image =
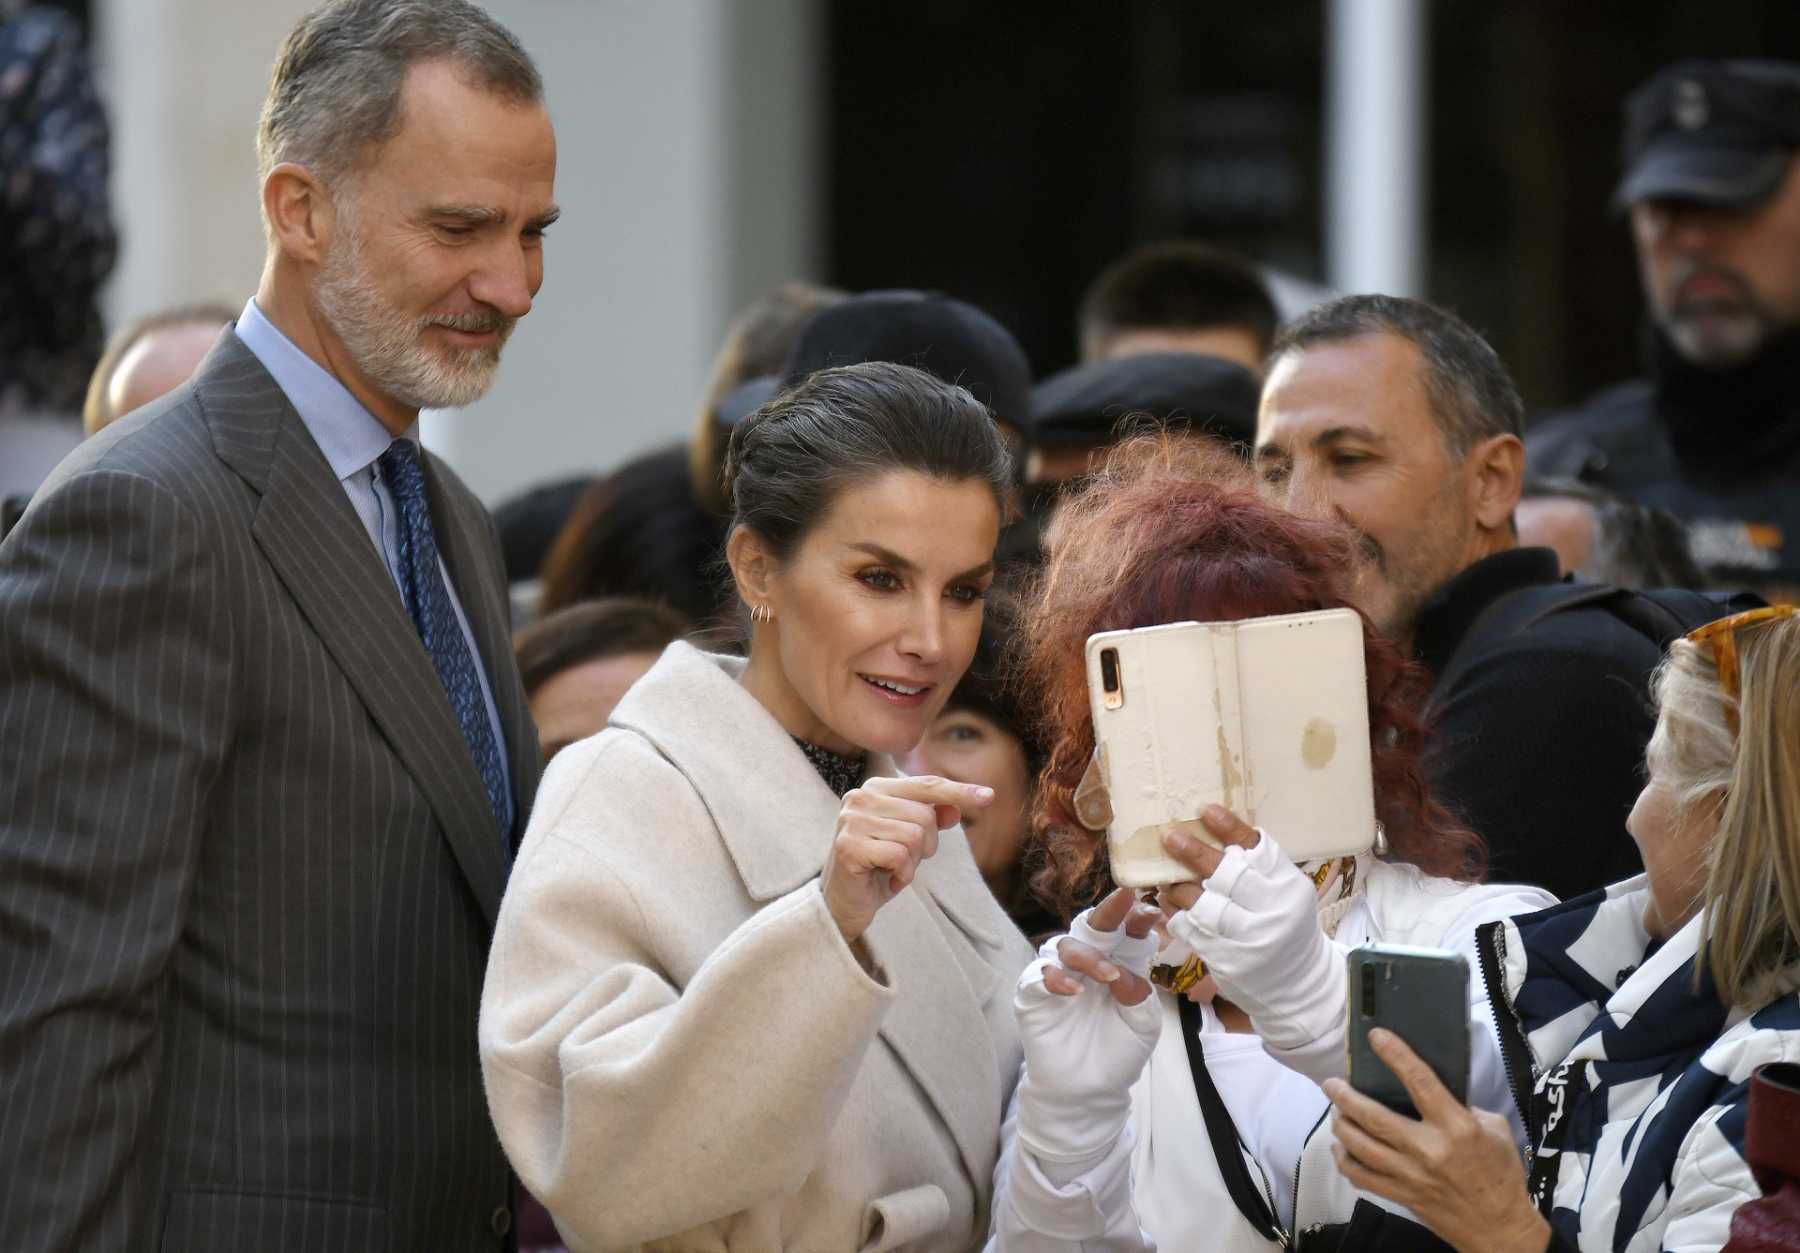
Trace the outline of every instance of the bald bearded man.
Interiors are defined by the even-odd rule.
[[[112,339],[90,379],[83,411],[84,430],[90,436],[114,420],[157,399],[187,381],[217,341],[222,331],[236,320],[236,311],[222,305],[201,304],[176,307],[150,315],[128,326]]]

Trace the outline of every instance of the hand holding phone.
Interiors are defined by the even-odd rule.
[[[1351,950],[1348,955],[1349,993],[1347,1043],[1349,1084],[1356,1090],[1411,1118],[1419,1115],[1402,1082],[1370,1046],[1367,1035],[1372,1027],[1385,1027],[1403,1040],[1428,1066],[1459,1103],[1467,1104],[1470,1061],[1468,962],[1461,954],[1443,950],[1371,944]]]

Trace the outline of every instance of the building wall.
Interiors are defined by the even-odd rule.
[[[544,290],[512,341],[494,392],[467,410],[426,416],[425,435],[490,503],[535,481],[599,468],[685,433],[722,330],[735,308],[781,279],[817,275],[816,0],[513,0],[489,0],[488,9],[515,32],[540,63],[559,140],[558,198],[565,216],[550,234]],[[268,68],[284,34],[313,0],[96,0],[96,33],[101,82],[115,125],[115,204],[124,244],[106,307],[113,324],[168,304],[206,298],[242,302],[255,288],[263,257],[252,145]]]

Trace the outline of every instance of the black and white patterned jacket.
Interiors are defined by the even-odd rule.
[[[1527,1123],[1533,1196],[1558,1234],[1551,1248],[1613,1253],[1711,1253],[1725,1244],[1733,1211],[1761,1194],[1742,1155],[1749,1078],[1761,1064],[1800,1059],[1800,968],[1771,983],[1763,1003],[1750,1008],[1723,1005],[1708,970],[1695,987],[1695,960],[1704,912],[1663,944],[1653,944],[1643,927],[1648,878],[1641,876],[1540,912],[1483,926],[1479,950],[1506,1064]]]

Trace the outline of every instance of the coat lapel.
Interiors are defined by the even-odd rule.
[[[706,804],[752,898],[762,903],[786,894],[821,875],[841,805],[775,719],[735,681],[744,663],[739,659],[710,656],[677,642],[621,702],[611,721],[645,736],[692,782]],[[879,1031],[884,1042],[923,1089],[956,1142],[970,1177],[983,1185],[1004,1114],[992,1097],[999,1063],[988,1031],[976,1028],[1000,981],[990,960],[1005,942],[993,924],[998,915],[958,828],[945,832],[938,855],[926,864],[915,884],[881,909],[865,938],[897,996]],[[877,758],[877,773],[896,774],[890,760]]]
[[[426,796],[484,914],[492,924],[506,876],[505,847],[495,831],[485,791],[442,686],[385,567],[339,483],[290,403],[242,342],[227,333],[202,367],[196,386],[220,456],[263,496],[251,527],[253,537],[305,617],[359,695],[384,737]]]
[[[425,457],[428,492],[441,552],[474,636],[503,731],[513,797],[514,823],[509,842],[515,851],[525,828],[542,767],[535,724],[530,718],[513,651],[507,587],[482,558],[484,518],[472,513],[445,484],[446,470],[434,455]]]
[[[977,987],[971,962],[961,959],[926,901],[927,894],[941,910],[944,903],[923,872],[911,891],[901,893],[878,913],[864,940],[898,997],[884,1020],[879,1033],[933,1103],[954,1138],[970,1178],[981,1184],[998,1142],[1003,1112],[993,1099],[998,1062],[989,1031],[950,1030],[953,1023],[983,1024],[983,1006],[993,993],[996,977],[989,966]],[[953,846],[947,838],[939,857]]]

